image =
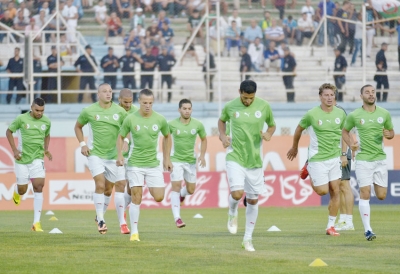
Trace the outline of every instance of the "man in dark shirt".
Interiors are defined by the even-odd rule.
[[[16,47],[14,51],[14,57],[9,59],[8,65],[7,65],[6,69],[7,73],[22,73],[23,71],[23,58],[20,57],[20,48]],[[12,92],[16,86],[16,91],[20,91],[25,90],[25,88],[23,84],[23,78],[21,77],[10,77],[9,80],[8,90]],[[16,104],[19,104],[21,98],[25,97],[25,94],[17,94],[16,99]],[[10,104],[12,96],[12,93],[8,93],[6,97],[7,104]]]
[[[346,72],[347,66],[348,66],[347,62],[345,58],[341,53],[341,51],[339,48],[335,48],[334,51],[336,57],[335,59],[334,68],[334,72]],[[334,75],[335,85],[338,91],[338,96],[337,101],[339,102],[343,102],[343,95],[342,88],[346,81],[345,75],[341,75]]]
[[[241,82],[244,74],[246,80],[247,80],[251,77],[245,73],[251,71],[252,64],[250,55],[247,52],[247,48],[244,46],[242,46],[241,48],[242,58],[241,56],[240,69],[241,74],[242,72],[241,78]]]
[[[51,54],[47,59],[48,72],[52,73],[57,72],[59,67],[60,67],[65,64],[60,56],[60,63],[58,63],[58,56],[56,46],[51,46]],[[48,77],[47,90],[53,91],[57,90],[57,77]],[[57,102],[57,98],[56,94],[44,94],[42,98],[44,99],[46,103],[55,103]]]
[[[187,28],[189,31],[191,35],[193,32],[201,22],[201,19],[199,11],[195,9],[193,11],[191,16],[189,16],[187,27]],[[203,36],[203,31],[201,27],[196,35],[196,37],[198,37],[202,38]]]
[[[376,91],[377,101],[380,102],[381,100],[381,92],[380,92],[383,85],[383,96],[382,101],[385,102],[387,101],[389,85],[388,76],[386,75],[375,75],[373,80],[377,82]],[[377,72],[386,72],[387,68],[387,63],[385,55],[385,51],[387,50],[388,44],[386,43],[382,43],[381,48],[378,52],[376,56],[376,60],[375,62],[377,70]]]
[[[0,22],[11,28],[13,28],[14,23],[12,18],[10,17],[10,13],[7,9],[4,13],[4,15],[0,20]],[[2,41],[7,34],[5,33],[0,33],[0,43],[2,43]],[[4,30],[4,29],[0,27],[0,30]]]
[[[151,54],[151,47],[147,47],[146,50],[146,54],[141,56],[142,61],[141,64],[141,71],[145,73],[152,72],[154,72],[155,68],[157,64],[157,60],[156,57]],[[140,88],[142,89],[146,88],[146,85],[148,85],[148,88],[151,89],[153,88],[153,79],[154,75],[153,74],[149,75],[148,74],[146,75],[141,75],[141,83]]]
[[[345,51],[349,36],[349,34],[348,23],[343,21],[337,20],[335,25],[336,29],[336,34],[339,39],[340,44],[338,46],[339,49],[342,54]],[[348,13],[350,6],[350,2],[348,1],[344,1],[341,9],[337,10],[336,17],[343,19],[349,20],[349,13]]]
[[[213,100],[213,81],[215,74],[215,69],[216,67],[214,59],[214,55],[210,52],[209,55],[209,59],[210,63],[209,67],[210,71],[209,76],[209,91],[210,89],[209,96],[209,102],[212,102]],[[204,74],[204,81],[207,87],[207,74],[206,72],[208,71],[207,60],[207,47],[204,46],[203,49],[205,54],[205,58],[203,63],[202,66],[202,70]]]
[[[76,61],[74,65],[77,70],[77,72],[95,72],[94,68],[87,58],[85,54],[82,54]],[[94,76],[81,76],[80,79],[80,84],[79,89],[81,90],[85,90],[87,85],[89,84],[89,89],[92,90],[96,90]],[[86,45],[88,46],[85,46],[86,53],[92,60],[92,61],[96,67],[97,65],[96,61],[94,57],[94,56],[91,55],[92,51],[92,49],[90,45]],[[83,99],[83,93],[78,94],[78,102],[81,103]],[[91,97],[93,102],[97,101],[96,100],[96,93],[91,93]]]
[[[123,75],[122,77],[123,81],[123,87],[125,88],[129,88],[133,90],[136,90],[137,88],[134,74],[135,64],[136,61],[140,62],[141,60],[140,56],[134,53],[132,55],[132,52],[130,48],[126,48],[126,54],[119,59],[119,63],[122,63],[121,72],[125,73],[129,72],[131,74],[127,75]],[[135,102],[137,98],[137,92],[133,92],[133,102]]]
[[[36,91],[35,95],[35,99],[37,97],[40,97],[40,92],[42,88],[42,77],[36,76],[34,78],[35,85],[34,83],[34,91]],[[40,73],[42,72],[42,68],[41,59],[39,56],[34,56],[33,61],[33,72],[36,73]]]
[[[282,71],[285,72],[291,72],[294,74],[292,75],[287,75],[283,76],[283,81],[286,89],[287,97],[287,102],[294,102],[295,100],[295,95],[293,83],[294,78],[295,74],[296,62],[294,58],[290,52],[290,48],[286,47],[285,46],[284,51],[283,66]]]
[[[167,47],[163,47],[162,50],[162,54],[159,55],[157,59],[160,73],[161,72],[170,72],[172,67],[175,65],[176,61],[173,55],[169,54],[168,55],[168,51]],[[167,102],[170,102],[172,97],[172,90],[171,92],[172,84],[172,75],[170,74],[162,74],[161,79],[161,88],[163,87],[164,81],[167,85],[168,93],[168,97]]]
[[[101,60],[101,67],[102,67],[105,74],[110,73],[115,73],[119,67],[119,59],[113,53],[113,48],[109,46],[108,50],[108,54],[104,56]],[[105,75],[104,78],[104,83],[108,83],[114,91],[116,87],[117,76],[115,75]]]

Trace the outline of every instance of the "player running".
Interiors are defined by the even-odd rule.
[[[262,149],[262,140],[269,141],[276,129],[274,118],[269,103],[255,96],[257,90],[257,86],[255,82],[251,80],[245,80],[240,84],[239,97],[227,103],[222,111],[218,124],[220,139],[224,147],[227,148],[226,163],[227,174],[230,187],[228,222],[227,226],[230,233],[237,234],[238,208],[238,204],[245,191],[247,200],[246,217],[246,226],[242,246],[247,251],[255,251],[252,242],[252,236],[258,214],[258,195],[263,193],[264,177],[261,154]],[[226,122],[230,121],[231,131],[230,137],[226,135]],[[265,122],[268,126],[267,132],[263,132]]]
[[[88,157],[88,166],[95,182],[95,192],[93,195],[93,199],[96,211],[96,220],[99,233],[104,234],[107,232],[107,227],[104,219],[104,215],[109,204],[111,197],[113,185],[118,179],[119,172],[123,173],[122,168],[117,167],[116,163],[117,155],[117,150],[115,145],[120,127],[127,114],[123,108],[112,102],[112,90],[109,84],[103,83],[98,88],[98,102],[90,105],[82,110],[78,118],[74,129],[77,138],[80,144],[82,155]],[[84,141],[83,128],[88,123],[89,131],[88,144]]]
[[[21,201],[20,195],[24,195],[27,192],[29,180],[31,180],[34,193],[34,218],[31,230],[38,232],[43,232],[40,221],[43,202],[43,194],[42,192],[45,182],[44,154],[51,162],[52,156],[48,149],[50,141],[50,133],[51,123],[48,117],[44,116],[45,102],[42,98],[35,98],[31,106],[31,111],[17,116],[8,128],[6,132],[6,136],[14,155],[15,161],[15,171],[17,182],[14,189],[13,200],[16,205],[19,205]],[[18,147],[16,147],[13,136],[13,132],[18,134]]]
[[[130,234],[130,231],[126,223],[125,212],[126,207],[131,201],[130,191],[129,187],[125,192],[126,186],[126,171],[125,166],[119,169],[117,180],[115,184],[115,191],[114,198],[115,206],[120,225],[121,234]],[[118,101],[119,99],[119,106],[123,107],[126,111],[128,115],[138,110],[136,106],[132,104],[133,100],[133,92],[129,89],[125,88],[120,91]],[[129,157],[129,152],[130,148],[129,145],[130,141],[128,137],[124,139],[123,155],[125,159],[125,163]]]
[[[172,188],[171,197],[171,205],[172,211],[176,225],[179,229],[187,225],[183,222],[180,216],[180,203],[184,201],[185,197],[194,193],[196,185],[196,160],[194,150],[197,134],[201,140],[199,163],[201,167],[206,167],[205,155],[207,147],[207,142],[206,133],[203,124],[198,120],[191,117],[192,111],[192,102],[187,99],[182,99],[179,103],[179,109],[180,117],[169,122],[169,128],[173,141],[173,148],[171,154],[171,159],[174,169],[170,176]],[[182,180],[185,180],[186,187],[181,188]]]
[[[128,161],[126,170],[129,184],[131,189],[132,199],[129,210],[131,225],[131,234],[130,241],[139,241],[138,224],[144,182],[145,180],[150,192],[156,202],[160,202],[164,199],[165,185],[162,171],[159,166],[160,162],[157,158],[158,137],[160,132],[164,136],[163,141],[163,165],[165,171],[172,171],[172,165],[170,160],[171,144],[171,138],[167,121],[162,115],[152,110],[154,100],[154,96],[152,91],[148,89],[142,89],[139,94],[139,101],[140,106],[139,110],[128,116],[125,120],[120,130],[117,142],[118,156],[117,166],[124,166],[124,158],[122,152],[124,139],[130,133],[134,144],[132,154]]]
[[[356,158],[355,170],[360,192],[359,209],[365,232],[365,238],[369,241],[375,240],[376,236],[370,225],[370,206],[369,202],[371,194],[371,186],[373,183],[376,197],[382,201],[386,198],[388,182],[388,175],[386,161],[386,155],[383,149],[383,137],[390,140],[394,137],[394,133],[393,126],[390,114],[387,110],[375,105],[376,97],[375,88],[370,85],[365,85],[360,90],[361,93],[360,97],[363,101],[363,105],[348,115],[343,128],[342,133],[344,141],[348,144],[354,153],[356,152]],[[354,141],[349,132],[355,127],[358,141]]]
[[[328,208],[329,212],[326,234],[333,236],[341,235],[336,231],[334,226],[339,207],[340,199],[339,185],[341,176],[341,165],[340,161],[341,149],[341,133],[346,115],[343,110],[335,107],[335,97],[336,87],[330,84],[322,84],[319,89],[319,94],[321,105],[310,110],[304,115],[296,129],[293,140],[292,148],[287,152],[287,158],[292,161],[297,156],[298,150],[298,144],[304,129],[308,130],[310,137],[310,143],[308,151],[308,164],[307,169],[310,175],[311,184],[314,190],[318,195],[323,196],[330,192],[330,200]]]

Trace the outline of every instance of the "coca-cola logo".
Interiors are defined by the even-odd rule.
[[[200,175],[202,176],[197,177],[196,187],[195,192],[191,195],[186,196],[184,203],[185,206],[202,206],[207,199],[207,195],[209,194],[210,190],[208,189],[204,189],[205,184],[206,184],[211,180],[212,176],[210,174],[209,176],[205,175]],[[147,187],[143,188],[142,203],[140,204],[147,206],[162,206],[167,207],[171,205],[171,195],[172,187],[170,183],[168,183],[165,188],[164,198],[162,202],[159,203],[155,201]]]

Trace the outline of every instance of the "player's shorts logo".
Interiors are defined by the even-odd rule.
[[[239,118],[240,115],[239,112],[235,112],[235,118]]]
[[[192,135],[195,135],[197,133],[196,129],[192,129],[191,132]]]
[[[96,121],[100,120],[100,116],[99,115],[95,115],[95,119]]]
[[[360,122],[361,125],[364,125],[365,124],[365,120],[363,119],[361,119]]]
[[[31,127],[29,126],[31,125],[27,124],[25,126],[26,129],[29,129]]]
[[[176,135],[179,135],[180,134],[180,130],[178,128],[176,131]]]
[[[41,128],[43,131],[46,130],[46,125],[42,124],[44,125],[41,125]]]
[[[158,129],[158,125],[154,124],[152,127],[153,131],[157,131]]]
[[[318,120],[318,125],[321,126],[323,122],[321,121],[323,120]]]
[[[141,130],[140,129],[140,126],[138,125],[136,125],[134,129],[137,131]]]
[[[257,118],[261,118],[261,112],[260,111],[256,111],[255,114],[256,119]]]
[[[340,124],[341,120],[340,122],[340,118],[336,118],[335,121],[336,124]]]
[[[115,114],[114,113],[113,118],[116,122],[119,118],[119,115],[118,114]]]
[[[377,122],[380,124],[384,123],[383,122],[383,118],[382,117],[378,117]]]

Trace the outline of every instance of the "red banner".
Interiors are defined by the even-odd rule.
[[[44,195],[44,199],[43,210],[87,210],[94,209],[93,200],[94,182],[89,173],[75,174],[77,173],[46,173],[46,184],[43,191]],[[299,178],[298,172],[265,172],[265,193],[259,196],[259,204],[262,206],[277,206],[281,207],[300,206],[317,206],[321,204],[321,200],[319,196],[314,193],[308,181],[304,181]],[[185,199],[183,207],[196,208],[223,208],[228,206],[229,187],[225,172],[198,172],[196,192]],[[33,203],[33,190],[31,184],[29,184],[28,192],[22,197],[22,201],[19,206],[15,206],[12,200],[13,191],[15,182],[15,175],[11,173],[1,175],[0,184],[0,210],[27,210],[32,209]],[[170,198],[171,190],[170,177],[168,173],[164,173],[164,178],[166,183],[165,196],[164,200],[159,203],[155,202],[147,188],[144,189],[142,203],[142,207],[155,208],[170,208]],[[110,210],[114,208],[114,203],[112,199],[109,206]]]

